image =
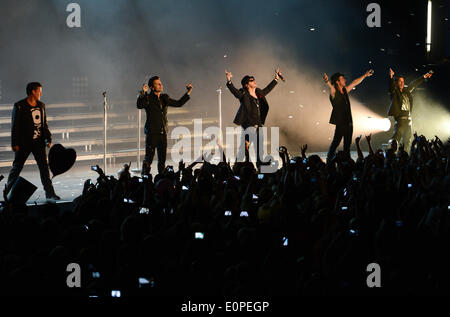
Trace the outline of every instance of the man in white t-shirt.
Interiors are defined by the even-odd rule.
[[[45,147],[51,147],[52,143],[52,137],[48,127],[46,117],[45,104],[40,101],[42,94],[42,85],[36,81],[28,84],[26,90],[28,97],[14,104],[12,117],[11,138],[11,145],[15,155],[13,165],[8,177],[8,182],[5,190],[7,194],[17,179],[30,153],[32,152],[39,168],[41,180],[45,191],[47,200],[58,200],[61,198],[56,195],[50,178],[46,152]]]

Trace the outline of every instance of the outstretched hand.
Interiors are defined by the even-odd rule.
[[[391,77],[392,79],[395,73],[390,67],[389,72],[390,79]]]
[[[366,77],[370,77],[374,74],[374,70],[373,69],[369,69],[371,70],[368,70],[365,74]]]
[[[328,83],[329,81],[329,79],[326,73],[324,73],[323,79],[325,83]]]
[[[306,155],[305,154],[307,150],[308,145],[306,144],[302,146],[301,149],[302,155]]]
[[[355,143],[358,144],[359,144],[362,137],[362,135],[359,135],[359,136],[355,138]]]
[[[371,141],[371,138],[372,134],[368,134],[370,135],[366,135],[365,138],[368,143],[372,142]]]
[[[225,71],[226,76],[228,82],[229,81],[230,81],[233,76],[231,72],[229,72],[226,70]]]
[[[189,96],[193,88],[192,82],[191,84],[190,82],[187,86],[186,84],[187,93]]]
[[[280,68],[277,68],[275,71],[275,79],[277,80],[281,78],[280,75],[282,75],[281,72]]]
[[[426,79],[430,78],[431,76],[432,78],[433,73],[429,72],[426,73],[426,75],[425,73],[423,77]]]

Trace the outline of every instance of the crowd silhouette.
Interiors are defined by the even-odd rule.
[[[82,194],[73,201],[73,210],[63,211],[55,203],[39,206],[38,215],[31,215],[28,207],[5,202],[0,214],[0,295],[52,295],[111,296],[112,290],[120,290],[122,296],[145,295],[212,295],[229,296],[252,295],[450,294],[450,261],[446,249],[450,244],[450,140],[444,143],[438,137],[428,140],[423,136],[414,135],[410,150],[395,142],[386,150],[372,150],[370,135],[365,138],[370,152],[365,158],[360,148],[361,138],[356,139],[358,157],[356,161],[339,151],[328,163],[316,155],[307,156],[307,145],[301,147],[302,156],[290,157],[285,147],[279,148],[283,164],[274,174],[259,174],[251,162],[243,162],[210,164],[207,158],[187,166],[181,161],[177,169],[169,166],[161,174],[132,177],[126,164],[116,177],[105,175],[99,168],[97,181],[86,180]],[[371,263],[379,263],[382,274],[382,287],[377,289],[368,288],[366,266]],[[78,263],[81,267],[81,288],[69,288],[66,283],[68,263]]]

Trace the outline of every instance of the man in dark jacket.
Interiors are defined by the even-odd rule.
[[[331,81],[327,78],[329,77],[325,73],[323,79],[330,89],[330,101],[333,108],[330,120],[330,124],[334,124],[336,126],[334,136],[328,151],[327,158],[327,162],[329,162],[333,159],[335,152],[341,141],[344,137],[344,144],[343,149],[346,155],[350,158],[350,148],[352,140],[353,129],[353,125],[350,101],[348,95],[352,90],[352,89],[358,85],[367,77],[372,76],[374,70],[368,70],[365,74],[354,80],[348,85],[346,85],[346,80],[343,74],[339,73],[332,74]]]
[[[236,124],[241,126],[243,130],[242,136],[237,155],[237,160],[242,161],[244,157],[244,152],[246,152],[246,142],[249,147],[253,140],[256,140],[256,164],[258,168],[262,164],[259,156],[260,152],[259,147],[259,128],[264,125],[268,113],[269,107],[266,97],[272,90],[276,86],[282,72],[278,69],[275,72],[275,78],[263,89],[258,89],[254,76],[245,76],[241,81],[242,89],[237,89],[231,81],[232,76],[231,72],[226,71],[227,82],[227,86],[231,93],[240,101],[240,105],[233,122]]]
[[[145,109],[147,117],[144,131],[146,135],[146,153],[142,168],[142,175],[149,175],[156,148],[158,157],[158,172],[162,173],[165,168],[168,126],[167,111],[169,106],[176,107],[182,107],[190,98],[190,94],[193,87],[191,83],[186,86],[187,92],[178,100],[171,99],[167,94],[162,94],[163,86],[161,80],[157,75],[149,79],[148,84],[143,85],[142,90],[137,100],[137,108],[141,109]]]
[[[394,133],[391,142],[394,138],[399,143],[402,139],[405,149],[409,150],[412,133],[412,124],[411,115],[413,107],[413,100],[412,93],[415,88],[432,76],[431,72],[425,74],[411,83],[406,88],[405,85],[404,76],[399,76],[394,80],[394,71],[390,68],[389,75],[389,90],[391,101],[388,113],[388,116],[392,116],[395,120]]]
[[[42,95],[42,85],[37,82],[32,82],[27,85],[26,90],[28,97],[14,104],[12,116],[11,141],[12,150],[15,152],[15,156],[12,168],[9,174],[6,190],[7,193],[14,184],[18,177],[30,153],[32,153],[39,167],[41,180],[48,200],[58,200],[61,198],[56,195],[50,178],[46,152],[45,147],[51,147],[52,143],[52,137],[48,127],[45,105],[40,99]]]

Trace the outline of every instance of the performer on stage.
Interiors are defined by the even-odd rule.
[[[252,141],[256,139],[256,145],[255,149],[256,153],[256,162],[257,168],[263,164],[260,159],[259,154],[259,135],[260,131],[259,127],[263,126],[268,113],[269,107],[266,97],[277,84],[282,75],[280,69],[275,70],[275,78],[263,89],[258,88],[255,78],[253,76],[245,75],[241,81],[242,88],[238,89],[234,86],[231,80],[232,76],[231,72],[225,71],[227,80],[227,86],[230,91],[236,98],[240,100],[240,106],[236,114],[233,122],[241,127],[249,133],[242,133],[241,138],[241,143],[238,150],[237,157],[237,161],[243,161],[245,150],[245,145],[248,141],[249,147]],[[252,137],[249,136],[253,133]]]
[[[429,72],[412,82],[406,87],[405,86],[404,76],[399,76],[394,80],[394,72],[391,68],[389,71],[389,90],[391,101],[388,113],[388,116],[392,116],[395,120],[394,133],[390,141],[394,139],[398,142],[402,140],[405,150],[409,150],[412,133],[412,123],[411,116],[413,105],[413,99],[412,94],[413,90],[427,79],[431,77],[433,73]]]
[[[56,195],[50,178],[46,152],[45,147],[51,148],[52,144],[52,136],[48,128],[46,112],[44,103],[40,101],[42,94],[42,85],[37,82],[32,82],[27,85],[26,90],[28,97],[15,103],[13,108],[11,134],[11,141],[12,149],[15,154],[13,165],[8,177],[7,185],[5,190],[7,194],[17,179],[30,153],[32,153],[37,163],[40,172],[40,176],[45,192],[47,200],[60,200],[60,197]]]
[[[156,148],[158,152],[158,172],[162,173],[165,168],[168,126],[167,111],[169,106],[176,107],[181,107],[190,99],[190,95],[193,88],[191,82],[186,86],[187,92],[178,100],[171,99],[167,94],[163,94],[163,85],[158,75],[149,79],[148,84],[144,84],[141,92],[137,100],[137,109],[145,109],[147,116],[145,127],[146,141],[146,153],[142,168],[142,175],[149,175]]]
[[[327,162],[331,161],[335,154],[335,152],[341,141],[344,137],[344,143],[343,150],[350,158],[350,149],[353,131],[353,123],[350,103],[348,95],[352,90],[355,87],[361,83],[365,78],[373,75],[373,70],[369,70],[362,76],[352,81],[350,85],[346,86],[346,80],[343,74],[339,73],[335,73],[331,78],[331,83],[327,75],[325,72],[323,79],[330,89],[330,101],[333,108],[329,123],[336,125],[334,136],[327,155]]]

